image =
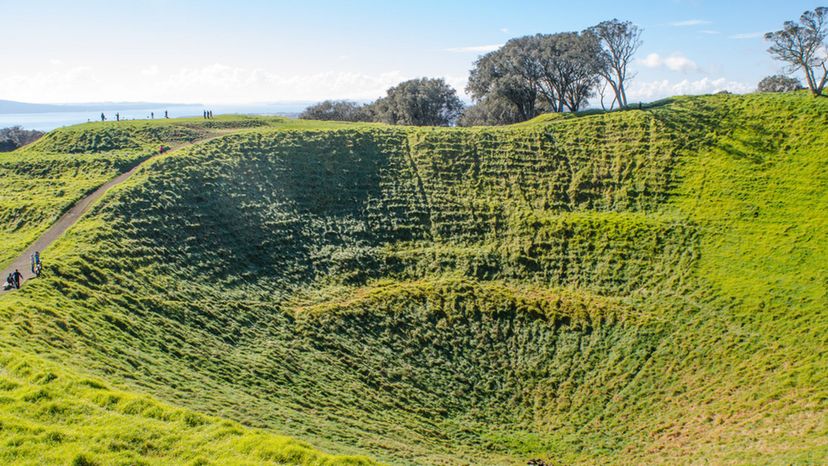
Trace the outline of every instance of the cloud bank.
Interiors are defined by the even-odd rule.
[[[628,97],[630,102],[650,101],[676,95],[688,95],[711,94],[723,91],[728,91],[734,93],[743,93],[752,92],[755,87],[742,82],[730,80],[724,77],[716,78],[705,77],[697,80],[690,80],[686,79],[676,82],[668,80],[660,80],[645,82],[632,81],[628,88]]]
[[[663,67],[673,71],[685,72],[698,70],[698,66],[694,61],[679,53],[664,57],[663,57],[656,53],[650,53],[645,58],[637,60],[637,63],[645,67],[654,69]]]

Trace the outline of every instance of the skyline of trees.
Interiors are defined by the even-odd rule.
[[[576,112],[587,107],[590,99],[597,96],[603,110],[628,109],[627,85],[635,76],[629,68],[642,44],[643,29],[631,22],[612,19],[579,31],[529,35],[510,39],[501,47],[478,57],[473,64],[465,90],[471,98],[473,105],[465,106],[454,89],[441,78],[422,78],[409,80],[388,89],[386,96],[364,105],[346,101],[325,101],[307,108],[299,118],[382,122],[401,125],[462,126],[508,124],[525,121],[547,112]],[[788,73],[802,72],[811,95],[820,96],[828,82],[828,7],[819,7],[801,14],[798,22],[786,21],[781,30],[764,34],[764,38],[772,44],[768,51],[775,59],[785,62]],[[758,85],[759,92],[785,92],[798,89],[801,84],[797,79],[782,75],[775,75],[764,78]],[[605,97],[612,97],[608,109],[604,102]]]
[[[538,34],[511,39],[503,47],[479,57],[474,63],[466,89],[475,105],[466,111],[472,116],[461,121],[487,121],[487,124],[504,124],[527,120],[546,112],[576,112],[586,107],[590,98],[601,94],[603,104],[604,87],[600,86],[602,80],[612,91],[613,97],[610,107],[627,108],[626,84],[632,77],[628,68],[641,44],[642,29],[631,22],[612,19],[578,32],[565,32],[550,34]],[[512,111],[503,111],[503,106],[513,105]],[[493,108],[500,108],[500,112],[493,112]]]
[[[386,95],[370,103],[362,104],[345,100],[328,100],[309,106],[299,115],[300,119],[331,120],[364,122],[379,122],[397,125],[428,126],[450,126],[456,124],[465,106],[458,96],[455,89],[449,85],[441,78],[418,78],[405,81],[387,90]]]

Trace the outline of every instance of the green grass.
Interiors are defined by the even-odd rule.
[[[796,95],[678,97],[640,110],[555,117],[502,128],[410,128],[233,117],[220,124],[226,135],[156,159],[107,197],[47,253],[47,275],[0,299],[0,340],[9,353],[38,354],[69,371],[94,374],[130,396],[152,397],[186,412],[260,429],[248,435],[288,435],[332,454],[366,455],[391,464],[520,464],[535,456],[565,463],[825,463],[828,455],[828,363],[825,357],[828,215],[828,101]],[[75,161],[74,150],[112,150],[217,130],[197,121],[136,123],[123,135],[106,124],[81,125],[47,137],[42,145]],[[228,463],[248,461],[250,453],[234,442],[223,447]],[[178,436],[180,452],[198,443],[203,435],[195,427]],[[117,422],[94,411],[85,421],[104,432]],[[191,461],[183,456],[165,459],[174,463]],[[122,457],[141,453],[128,447]]]
[[[326,455],[301,442],[244,427],[236,423],[169,406],[146,396],[115,390],[99,379],[77,376],[56,365],[17,351],[0,352],[0,460],[5,464],[59,464],[86,465],[109,464],[137,465],[194,464],[206,465],[243,464],[362,465],[375,464],[364,458]]]

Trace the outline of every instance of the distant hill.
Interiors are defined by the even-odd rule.
[[[156,103],[152,102],[118,102],[84,103],[48,104],[29,103],[6,100],[0,100],[0,114],[33,113],[62,112],[89,111],[100,111],[123,110],[168,107],[173,107],[187,105],[200,105],[195,104]]]

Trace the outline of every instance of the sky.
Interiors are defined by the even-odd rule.
[[[406,79],[425,76],[445,78],[465,98],[464,87],[475,58],[512,38],[530,34],[581,30],[606,19],[630,20],[644,29],[643,42],[632,68],[636,75],[628,88],[629,101],[649,101],[671,95],[708,93],[726,90],[739,93],[752,91],[763,76],[783,72],[783,65],[769,57],[762,33],[779,29],[784,21],[796,19],[803,11],[827,4],[828,0],[730,0],[588,1],[388,0],[291,0],[180,1],[164,0],[76,0],[70,1],[0,0],[0,41],[4,65],[0,66],[0,99],[42,103],[128,101],[229,104],[337,99],[370,100],[383,95],[386,89]]]

